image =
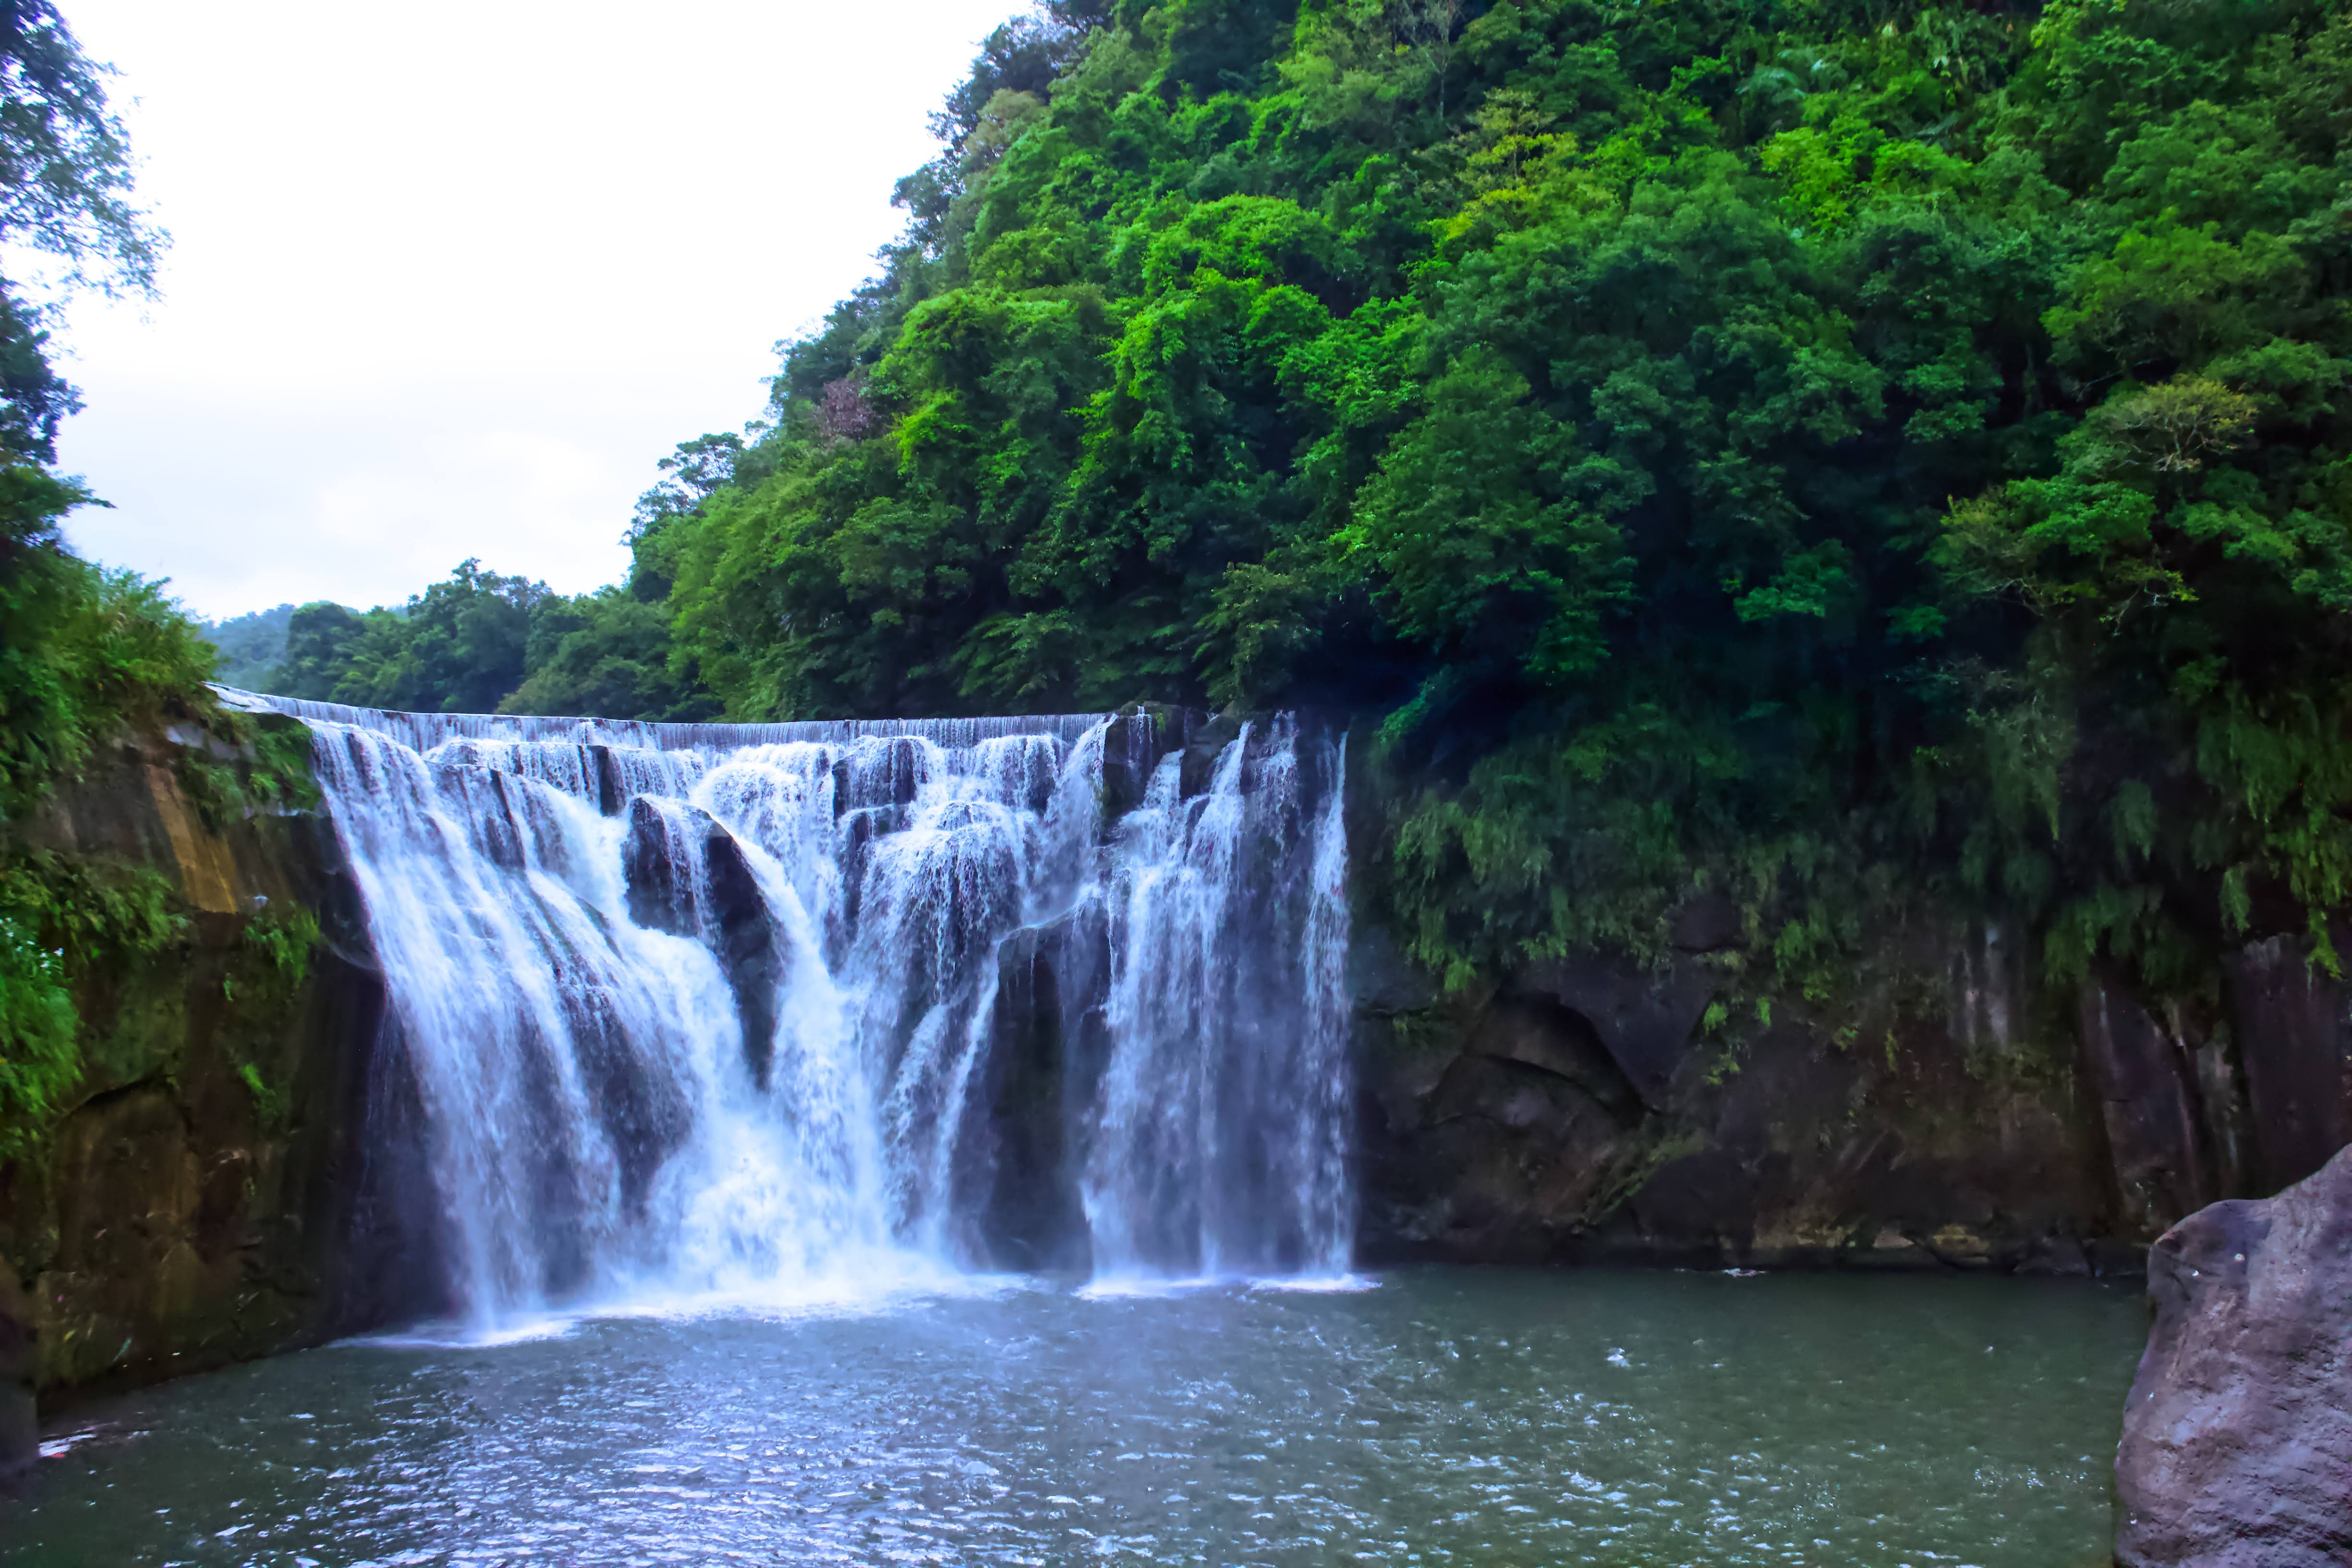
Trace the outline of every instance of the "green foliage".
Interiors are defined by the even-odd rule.
[[[1677,908],[1699,891],[1731,900],[1744,921],[1728,1032],[1848,992],[1862,949],[1928,906],[2032,931],[2054,977],[2116,963],[2163,989],[2210,986],[2218,952],[2252,933],[2305,931],[2328,965],[2327,921],[2352,901],[2352,741],[2344,723],[2352,598],[2352,10],[2344,0],[2058,0],[2047,5],[1588,0],[1170,0],[1038,13],[996,32],[939,120],[940,155],[898,187],[910,222],[877,277],[785,353],[762,420],[682,445],[636,512],[627,588],[563,602],[470,568],[400,612],[307,607],[289,628],[286,689],[350,700],[457,707],[465,679],[512,707],[762,718],[1201,702],[1324,705],[1370,718],[1384,807],[1375,895],[1421,958],[1463,985],[1530,960],[1600,945],[1662,960]]]
[[[63,950],[68,973],[79,974],[90,966],[150,958],[187,935],[187,921],[174,908],[169,882],[151,867],[37,850],[16,854],[0,866],[0,909],[44,946]]]
[[[174,908],[167,882],[151,868],[39,851],[0,857],[0,1162],[22,1154],[42,1137],[79,1081],[82,1069],[75,990],[94,975],[120,973],[124,965],[152,957],[184,937],[188,922]]]
[[[2112,960],[2165,985],[2198,985],[2220,943],[2258,928],[2313,931],[2346,904],[2347,517],[2346,133],[2352,24],[2336,0],[2205,9],[2130,0],[1988,11],[1732,3],[1689,8],[1505,0],[1483,8],[1328,1],[1288,13],[1163,5],[1022,57],[983,56],[940,163],[903,191],[917,219],[883,276],[788,353],[771,413],[722,483],[653,531],[639,563],[672,613],[672,666],[743,717],[1165,700],[1318,701],[1381,714],[1383,897],[1420,957],[1454,978],[1593,944],[1663,956],[1675,909],[1701,889],[1734,900],[1757,1000],[1829,997],[1869,933],[1921,900],[2027,923],[2059,976]]]
[[[285,663],[269,678],[271,690],[281,695],[405,710],[489,712],[522,681],[534,610],[551,595],[541,583],[485,572],[475,559],[461,563],[448,580],[430,585],[399,611],[379,608],[361,613],[327,602],[297,608],[289,619]]]
[[[311,953],[320,941],[320,929],[311,912],[296,907],[267,910],[245,922],[236,955],[223,981],[223,997],[250,1020],[275,1022],[296,997],[309,974]]]
[[[43,946],[38,938],[10,913],[0,913],[0,1163],[22,1153],[50,1118],[80,1071],[76,1037],[78,1016],[66,979],[61,951]]]
[[[19,817],[59,778],[78,772],[96,742],[128,723],[157,721],[169,714],[207,714],[216,710],[202,684],[211,674],[215,653],[157,582],[84,563],[57,543],[56,520],[90,498],[74,483],[24,466],[0,467],[0,821]]]
[[[239,1079],[252,1097],[256,1119],[265,1132],[276,1133],[284,1130],[289,1119],[290,1106],[286,1093],[268,1083],[255,1064],[247,1063],[239,1068]]]
[[[174,776],[205,826],[216,833],[233,823],[259,812],[310,809],[321,799],[312,771],[310,731],[300,723],[272,716],[261,718],[224,710],[213,717],[212,732],[238,749],[226,763],[195,750],[183,751],[174,760]]]
[[[659,606],[618,587],[574,597],[552,596],[535,606],[526,647],[527,675],[519,687],[499,703],[499,711],[541,714],[573,714],[685,721],[710,716],[715,705],[695,696],[669,675],[669,621]]]
[[[268,911],[248,921],[243,934],[245,943],[263,959],[279,984],[288,992],[298,989],[308,976],[310,953],[320,941],[320,931],[314,915],[297,907],[288,911]]]
[[[426,711],[574,713],[628,719],[691,719],[708,716],[712,708],[670,675],[669,617],[638,593],[616,587],[576,597],[551,594],[541,583],[485,572],[470,559],[398,610],[380,607],[362,612],[324,601],[289,610],[281,660],[257,679],[273,694],[373,707]],[[691,514],[668,489],[658,489],[643,504],[659,527]]]

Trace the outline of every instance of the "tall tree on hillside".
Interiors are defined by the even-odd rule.
[[[214,665],[214,651],[153,582],[79,561],[62,545],[58,520],[91,498],[74,481],[51,472],[58,424],[79,402],[49,361],[48,331],[55,310],[74,292],[151,293],[163,237],[131,202],[129,146],[102,89],[107,68],[89,60],[47,0],[0,0],[0,247],[21,273],[0,277],[0,1163],[26,1148],[66,1105],[82,1069],[74,991],[96,965],[131,963],[170,940],[178,921],[161,902],[74,896],[69,888],[121,884],[92,880],[95,857],[22,856],[5,830],[90,755],[98,740],[129,724],[188,714]]]
[[[23,277],[0,276],[0,815],[12,814],[84,752],[98,714],[117,710],[139,683],[119,648],[99,654],[81,633],[131,628],[150,611],[173,621],[166,642],[184,629],[148,584],[100,574],[63,551],[58,520],[91,498],[75,481],[50,473],[58,422],[79,405],[73,390],[49,364],[47,326],[59,303],[76,292],[152,293],[156,257],[166,240],[131,200],[131,161],[124,132],[102,89],[108,68],[87,58],[54,6],[46,0],[0,0],[0,250],[30,270]],[[92,605],[131,606],[110,622]]]
[[[0,453],[20,461],[52,462],[58,423],[80,405],[73,388],[54,372],[47,351],[50,316],[65,295],[86,290],[110,296],[153,293],[156,263],[168,237],[132,203],[132,162],[126,133],[103,89],[110,68],[89,59],[54,5],[46,0],[0,0],[0,247],[45,259],[24,277],[0,276]]]

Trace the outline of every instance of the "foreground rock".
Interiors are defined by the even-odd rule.
[[[2126,1568],[2312,1568],[2352,1561],[2352,1151],[2346,1151],[2307,1179],[2268,1200],[2216,1203],[2172,1226],[2149,1254],[2149,1288],[2157,1317],[2126,1408],[2116,1471],[2119,1509],[2118,1563]]]

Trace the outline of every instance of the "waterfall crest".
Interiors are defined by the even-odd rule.
[[[1348,1170],[1342,749],[1336,736],[1282,715],[1217,743],[1153,714],[726,726],[386,712],[224,690],[226,700],[297,716],[313,730],[316,769],[359,890],[424,1126],[454,1307],[482,1323],[569,1301],[681,1296],[835,1297],[918,1281],[949,1269],[1064,1265],[1106,1278],[1344,1274],[1353,1238]]]

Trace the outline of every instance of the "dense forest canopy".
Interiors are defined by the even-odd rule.
[[[763,420],[684,445],[632,522],[629,583],[577,601],[467,566],[399,614],[309,607],[295,616],[289,689],[397,704],[752,718],[1108,707],[1128,701],[1333,707],[1363,720],[1392,805],[1381,835],[1381,898],[1420,956],[1460,980],[1592,942],[1657,952],[1677,904],[1709,887],[1741,908],[1759,996],[1830,994],[1870,932],[1928,902],[2029,927],[2054,974],[2114,962],[2169,993],[2208,991],[2224,942],[2304,930],[2334,968],[2326,919],[2352,892],[2346,640],[2352,597],[2352,16],[2343,0],[2095,0],[1941,5],[1853,0],[1185,0],[1100,6],[1074,0],[999,28],[935,121],[942,151],[898,187],[909,224],[876,278],[784,353]]]

